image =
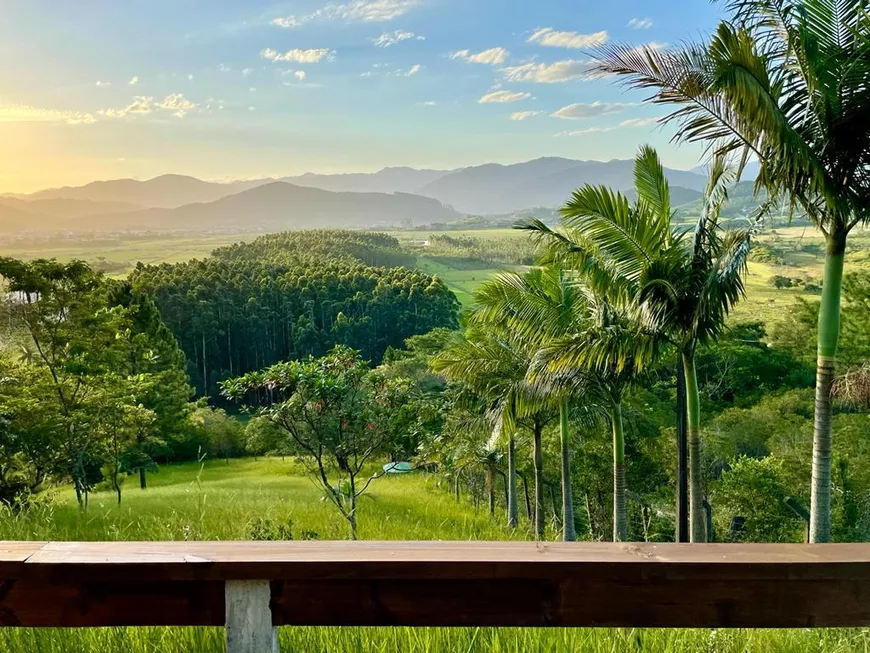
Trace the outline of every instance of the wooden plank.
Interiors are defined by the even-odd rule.
[[[224,624],[224,583],[217,581],[121,582],[80,580],[74,583],[48,583],[31,579],[0,579],[0,626],[49,627],[154,626],[220,626]]]
[[[227,653],[277,653],[277,632],[273,626],[270,608],[270,585],[268,581],[246,581],[227,581],[225,590],[226,602],[226,629]]]
[[[115,543],[48,543],[29,555],[14,573],[0,576],[0,624],[45,625],[160,625],[222,623],[224,608],[223,581],[270,580],[274,624],[460,626],[533,625],[537,626],[762,627],[870,626],[870,545],[708,545],[496,542],[183,542]],[[174,602],[166,598],[172,591],[179,594]]]

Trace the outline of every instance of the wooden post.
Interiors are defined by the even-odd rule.
[[[272,616],[270,604],[271,594],[269,581],[249,581],[227,581],[225,585],[227,653],[278,653],[277,631],[272,624]]]

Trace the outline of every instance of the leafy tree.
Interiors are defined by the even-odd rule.
[[[678,140],[707,142],[709,148],[720,154],[739,152],[744,161],[753,156],[761,163],[755,187],[769,193],[765,208],[783,198],[799,209],[821,230],[826,240],[825,265],[818,325],[816,404],[811,504],[811,542],[826,542],[831,538],[832,395],[840,325],[840,305],[845,251],[849,232],[870,219],[870,175],[866,174],[870,153],[870,123],[867,116],[870,87],[865,83],[870,71],[869,25],[863,0],[730,0],[731,21],[723,21],[706,45],[689,44],[679,51],[620,45],[607,45],[600,51],[597,72],[625,76],[632,87],[652,90],[652,102],[677,106],[662,122],[678,122]]]
[[[467,329],[465,335],[432,359],[432,370],[445,374],[448,378],[465,385],[488,402],[493,435],[496,440],[507,439],[508,479],[508,526],[516,527],[518,506],[517,497],[516,433],[519,426],[531,430],[533,437],[533,460],[535,475],[535,505],[534,520],[536,537],[542,538],[545,530],[543,462],[543,429],[553,418],[554,414],[548,402],[544,401],[527,378],[535,351],[534,347],[513,335],[510,330],[491,326]]]
[[[266,405],[257,413],[284,429],[304,453],[303,459],[311,463],[317,480],[328,498],[348,522],[352,539],[357,539],[357,501],[377,476],[373,475],[363,482],[359,478],[366,464],[375,456],[384,452],[391,436],[390,429],[394,417],[406,400],[409,389],[408,383],[400,380],[387,380],[380,374],[370,371],[357,352],[346,347],[338,346],[323,358],[281,363],[261,371],[230,380],[223,384],[224,396],[254,406]]]
[[[102,421],[102,400],[118,380],[109,372],[119,363],[115,335],[118,328],[120,313],[107,309],[105,291],[101,276],[79,260],[64,264],[41,259],[26,263],[3,257],[0,261],[0,277],[5,277],[9,291],[8,307],[15,322],[24,331],[34,370],[29,391],[39,390],[40,408],[52,423],[56,438],[54,443],[63,454],[65,470],[72,479],[80,505],[86,505],[89,491],[97,480],[99,465],[93,473]]]
[[[188,427],[188,416],[191,409],[190,399],[193,393],[185,368],[185,357],[173,335],[163,322],[155,305],[151,298],[134,290],[130,282],[112,282],[109,287],[108,305],[124,308],[119,333],[119,347],[123,348],[122,356],[127,362],[126,374],[135,381],[135,394],[129,398],[131,402],[150,412],[151,419],[139,420],[133,441],[124,453],[129,471],[138,472],[141,488],[145,490],[147,469],[155,464],[154,457],[167,451],[168,442],[181,436]]]
[[[723,540],[743,542],[803,542],[803,522],[784,502],[793,494],[788,487],[788,480],[783,470],[782,461],[769,456],[759,459],[744,457],[738,458],[723,475],[712,491],[712,499],[719,531]]]
[[[205,406],[196,409],[191,416],[192,423],[202,432],[204,441],[208,443],[208,452],[219,458],[223,458],[227,464],[230,458],[243,455],[245,451],[244,446],[245,442],[244,429],[238,420],[228,414],[222,409]]]
[[[743,295],[743,280],[749,249],[749,232],[737,229],[720,234],[718,223],[719,212],[727,197],[727,188],[733,180],[720,157],[713,164],[706,196],[705,209],[689,239],[686,231],[673,227],[669,185],[657,153],[644,145],[635,160],[635,203],[607,188],[588,185],[577,190],[562,211],[562,231],[553,230],[537,220],[521,225],[534,233],[546,244],[552,258],[576,270],[604,304],[622,305],[644,323],[645,332],[669,337],[682,357],[686,388],[689,450],[689,474],[692,541],[705,541],[701,486],[700,433],[700,404],[695,358],[698,344],[718,338],[730,308]],[[632,356],[637,362],[649,356],[657,338],[637,341],[635,334],[627,338],[615,338],[635,352],[614,350],[616,371]],[[613,332],[601,331],[603,343]]]
[[[532,348],[541,348],[551,344],[553,340],[564,338],[586,327],[582,307],[586,301],[583,288],[569,275],[554,267],[534,269],[522,275],[514,273],[502,273],[481,287],[475,295],[475,302],[478,308],[472,318],[490,328],[500,325],[507,326],[526,340]],[[600,386],[588,376],[579,375],[573,377],[571,392],[560,388],[558,379],[544,378],[539,390],[542,395],[551,395],[559,411],[563,538],[567,542],[576,539],[573,495],[571,478],[570,421],[572,409],[588,418],[594,415],[592,408],[599,398],[596,393]],[[581,407],[578,397],[585,403]]]

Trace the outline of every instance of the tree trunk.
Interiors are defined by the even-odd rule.
[[[528,486],[527,480],[525,475],[520,476],[523,486],[528,520],[531,521],[532,519],[532,511]]]
[[[568,440],[569,436],[568,421],[568,403],[564,399],[560,404],[560,427],[562,503],[563,541],[574,541],[576,537],[572,488],[571,481],[571,453]]]
[[[514,435],[511,434],[508,444],[508,466],[507,489],[507,514],[508,526],[511,528],[516,528],[518,521],[517,480],[515,453],[516,445]]]
[[[458,469],[455,476],[454,492],[455,500],[458,504],[461,498],[460,495],[460,473]]]
[[[145,467],[141,466],[139,469],[139,473],[140,489],[147,489],[147,478],[146,474],[147,474]]]
[[[495,473],[492,465],[487,465],[486,472],[486,487],[488,503],[488,508],[490,516],[494,516],[495,512]]]
[[[676,369],[676,396],[677,400],[676,413],[677,417],[676,428],[677,462],[676,475],[676,511],[677,517],[676,521],[675,538],[677,542],[685,543],[689,542],[689,506],[688,471],[688,451],[686,409],[687,408],[686,395],[685,376],[681,356],[678,355]]]
[[[545,532],[544,497],[543,468],[542,445],[542,427],[537,423],[535,423],[534,432],[533,453],[535,481],[535,534],[537,539],[543,539]]]
[[[828,235],[818,327],[817,374],[815,393],[815,403],[810,520],[810,543],[830,542],[831,537],[831,483],[832,461],[832,400],[831,393],[835,371],[835,364],[840,328],[840,306],[846,237],[845,233]]]
[[[614,529],[613,536],[615,541],[626,541],[628,537],[626,506],[625,452],[625,448],[621,402],[615,402],[612,409],[613,450],[614,460],[613,474],[614,490]]]
[[[684,373],[686,385],[686,406],[689,464],[690,534],[690,542],[695,543],[701,543],[706,541],[705,515],[703,505],[700,441],[700,402],[694,358],[693,354],[683,353],[683,360]]]

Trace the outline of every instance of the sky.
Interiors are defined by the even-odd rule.
[[[302,0],[287,2],[245,0],[1,0],[0,55],[6,63],[0,70],[0,192],[21,192],[111,178],[148,178],[169,172],[219,180],[301,174],[375,171],[388,165],[447,169],[491,162],[510,163],[546,156],[592,159],[630,158],[642,142],[657,146],[666,165],[688,169],[698,164],[699,148],[670,144],[671,131],[653,123],[665,110],[642,102],[644,94],[624,91],[610,79],[590,79],[585,72],[591,49],[607,41],[669,48],[713,30],[721,7],[706,0]]]

